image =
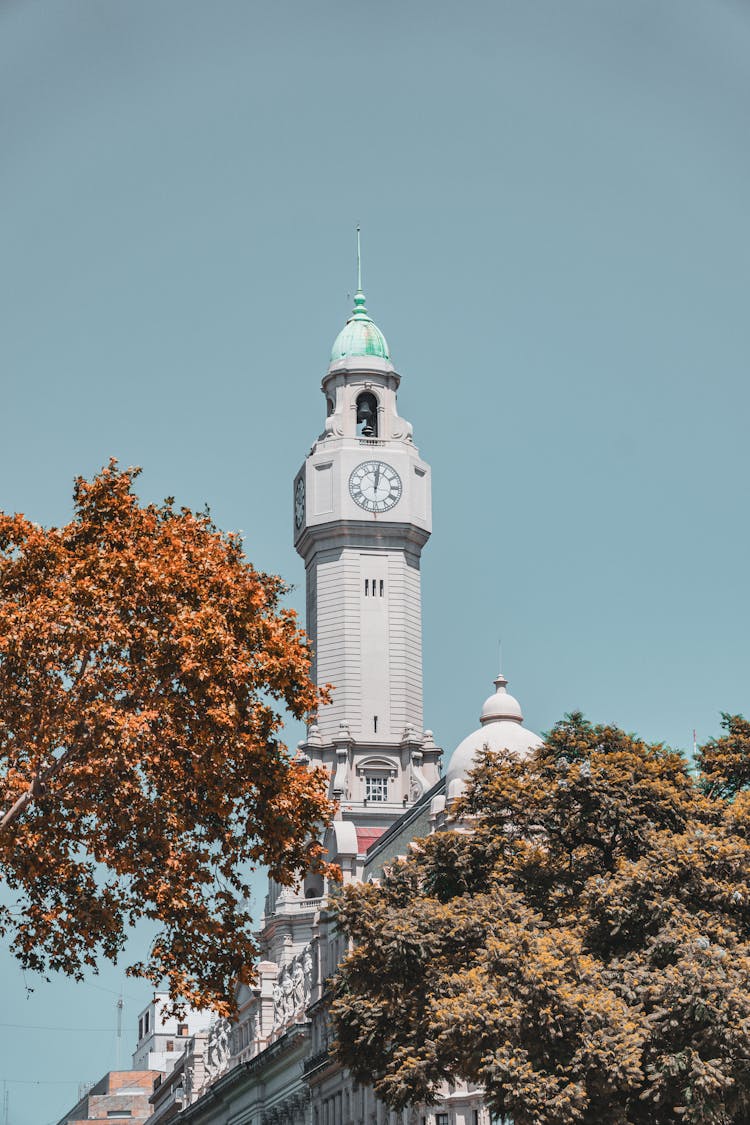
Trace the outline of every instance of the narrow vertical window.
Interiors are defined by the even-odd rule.
[[[365,596],[368,596],[369,592],[369,579],[365,579],[364,584],[364,590]]]
[[[377,733],[378,723],[378,719],[377,714],[374,718],[373,722],[374,728],[374,733]]]
[[[381,579],[379,585],[379,592],[381,597],[385,596],[384,595],[384,580]]]

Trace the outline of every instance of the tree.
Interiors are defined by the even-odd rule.
[[[132,488],[138,470],[119,471],[114,460],[97,477],[75,481],[73,521],[61,528],[42,529],[21,515],[0,514],[0,872],[14,901],[0,907],[0,929],[23,966],[38,971],[61,970],[78,978],[102,956],[115,960],[133,923],[143,916],[161,925],[147,959],[128,970],[157,984],[166,977],[172,998],[229,1013],[237,980],[249,980],[257,951],[247,904],[251,870],[264,863],[275,880],[288,885],[305,869],[324,869],[318,828],[331,817],[324,776],[290,756],[278,737],[283,705],[298,719],[314,711],[322,699],[310,678],[310,652],[293,612],[279,606],[286,587],[279,578],[255,571],[244,557],[239,536],[218,531],[208,515],[165,504],[141,506]]]
[[[528,760],[484,753],[458,810],[464,831],[443,831],[422,840],[376,884],[347,887],[338,900],[339,924],[354,943],[334,982],[332,1008],[339,1060],[392,1107],[437,1101],[440,1084],[461,1079],[484,1087],[491,1113],[516,1125],[735,1123],[750,1121],[750,793],[727,784],[717,796],[716,777],[739,779],[750,748],[750,730],[738,716],[725,719],[727,735],[705,747],[701,761],[709,773],[692,776],[682,756],[608,726],[592,726],[576,713],[559,724]]]
[[[750,723],[743,716],[722,713],[721,727],[728,733],[717,739],[710,739],[700,750],[698,759],[702,776],[702,786],[709,795],[733,799],[736,795],[750,786]]]

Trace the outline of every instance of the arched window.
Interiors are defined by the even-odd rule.
[[[319,877],[307,875],[304,881],[304,895],[305,899],[317,899],[322,897],[324,892],[323,883],[322,879]]]
[[[363,392],[356,400],[356,423],[358,436],[366,438],[378,438],[378,403],[375,395],[370,392]]]

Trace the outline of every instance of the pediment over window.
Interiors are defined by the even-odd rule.
[[[357,762],[356,767],[357,774],[385,771],[394,776],[398,769],[398,764],[395,760],[381,756],[371,756]]]

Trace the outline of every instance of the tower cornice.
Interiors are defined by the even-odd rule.
[[[295,544],[296,549],[307,563],[311,557],[321,551],[345,547],[370,550],[412,547],[418,556],[431,535],[429,530],[411,523],[373,518],[369,521],[340,519],[333,522],[306,526]]]
[[[381,377],[389,377],[395,381],[393,389],[398,389],[401,381],[401,376],[391,362],[375,357],[346,357],[331,364],[322,379],[322,388],[325,389],[328,382],[337,376],[357,378],[371,375]]]

